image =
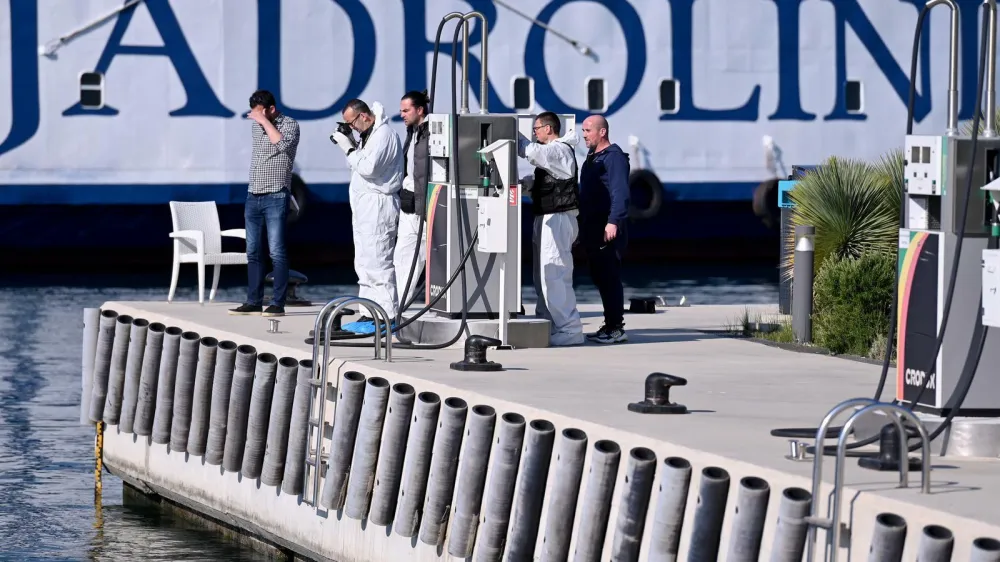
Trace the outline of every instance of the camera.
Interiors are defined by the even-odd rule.
[[[336,131],[339,132],[349,139],[352,138],[353,131],[349,124],[344,122],[338,122]],[[336,144],[335,136],[332,133],[330,136],[331,141]]]

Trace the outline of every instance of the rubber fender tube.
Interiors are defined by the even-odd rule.
[[[298,174],[293,173],[291,178],[290,195],[290,199],[286,217],[286,224],[293,224],[299,220],[304,213],[306,206],[306,202],[308,191],[307,185]]]
[[[629,214],[630,218],[636,220],[645,220],[656,216],[659,212],[663,202],[663,191],[662,184],[656,174],[650,170],[646,169],[638,169],[632,171],[629,176],[629,180],[630,198],[633,202],[637,200],[635,193],[639,190],[648,191],[650,199],[647,208],[641,208],[630,203]]]
[[[778,184],[779,180],[775,178],[760,183],[754,192],[752,202],[753,211],[756,216],[761,219],[765,226],[769,229],[775,229],[779,227],[780,223],[780,215],[778,209]]]

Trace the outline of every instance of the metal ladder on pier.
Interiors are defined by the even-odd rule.
[[[899,488],[908,488],[909,462],[908,437],[903,424],[904,420],[912,422],[916,427],[922,443],[922,493],[930,494],[930,445],[927,431],[920,419],[912,412],[896,404],[877,402],[870,398],[853,398],[840,403],[828,412],[817,430],[814,451],[810,514],[805,519],[808,526],[806,562],[815,562],[816,539],[817,529],[824,529],[826,533],[826,562],[837,562],[841,540],[845,527],[841,522],[841,510],[847,439],[858,418],[871,413],[883,413],[893,423],[900,437]],[[822,480],[822,466],[825,448],[823,442],[829,427],[836,417],[846,410],[864,405],[852,414],[839,433],[835,459],[833,492],[827,507],[827,518],[818,517],[820,491]],[[849,537],[850,529],[846,529]]]
[[[335,318],[339,315],[342,309],[351,304],[357,304],[366,309],[375,322],[374,359],[381,359],[381,339],[385,337],[385,362],[391,362],[392,333],[390,328],[391,321],[383,308],[373,301],[364,298],[352,296],[336,297],[325,304],[316,317],[313,333],[312,360],[315,375],[310,382],[311,388],[307,419],[306,451],[304,460],[303,501],[313,506],[318,505],[322,468],[328,459],[328,453],[323,452],[325,433],[326,406],[328,399],[326,394],[329,382],[330,338],[326,336],[331,332]],[[323,342],[323,351],[321,359],[319,352],[321,342]],[[383,325],[385,329],[384,337],[382,333]]]

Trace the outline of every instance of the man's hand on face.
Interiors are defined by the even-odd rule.
[[[262,106],[259,106],[252,109],[246,116],[248,118],[253,120],[258,123],[261,123],[268,118],[265,117]]]

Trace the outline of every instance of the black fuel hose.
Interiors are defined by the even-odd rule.
[[[478,226],[473,234],[469,247],[465,248],[464,237],[465,233],[463,228],[459,228],[459,252],[463,253],[463,258],[449,280],[436,297],[413,316],[387,330],[385,336],[376,333],[375,337],[391,337],[391,333],[398,332],[428,311],[443,297],[460,274],[461,279],[463,306],[459,329],[451,340],[437,344],[417,344],[410,342],[401,342],[394,345],[394,348],[426,350],[441,349],[449,347],[458,341],[467,328],[467,311],[468,307],[467,284],[465,268],[468,261],[475,249],[478,238]],[[457,46],[460,32],[465,24],[464,19],[456,28],[452,46],[452,108],[451,113],[453,126],[451,128],[453,146],[458,147],[458,133],[457,122],[458,118],[457,99]],[[360,342],[354,343],[342,342],[335,338],[331,338],[330,344],[342,347],[358,347],[369,348],[374,347],[374,342]],[[458,178],[459,158],[452,156],[455,189],[458,189]],[[458,210],[467,221],[465,204],[458,198]],[[438,38],[445,21],[443,19],[438,31]],[[435,56],[440,42],[435,42]],[[369,334],[357,334],[358,337],[369,337]],[[355,339],[354,335],[339,339]],[[433,71],[436,75],[436,57]],[[314,335],[314,341],[318,341],[318,336]],[[415,265],[416,252],[413,260]],[[419,252],[419,243],[416,248]]]
[[[418,293],[419,281],[415,287],[413,296],[406,300],[414,276],[416,264],[419,257],[426,218],[426,208],[420,211],[420,220],[418,228],[418,240],[411,261],[408,277],[399,298],[401,305],[396,314],[396,323],[400,324],[402,320],[402,312],[410,307],[416,299]],[[436,83],[441,34],[448,19],[443,17],[437,28],[433,52],[431,75],[428,115],[433,112],[436,90]],[[463,27],[468,24],[462,19],[459,28]],[[452,52],[456,51],[454,44]],[[421,187],[426,190],[426,186]]]
[[[918,396],[906,408],[911,412],[922,396],[934,374],[952,304],[958,272],[960,255],[968,212],[968,203],[963,210],[961,222],[962,227],[958,232],[950,276],[949,289],[935,346],[935,352]],[[950,410],[944,421],[928,437],[933,440],[949,427],[954,416],[965,399],[975,374],[988,331],[984,329],[979,341],[970,346],[968,360],[975,354],[975,361],[967,360],[956,389],[949,402],[959,401]],[[981,111],[982,93],[984,84],[989,21],[984,17],[981,45],[976,103],[977,111],[974,117],[971,139],[971,152],[969,170],[974,169]],[[913,133],[916,70],[922,26],[930,7],[924,5],[918,17],[911,60],[907,131],[907,136]],[[894,285],[887,343],[879,382],[873,400],[880,400],[887,379],[890,360],[893,349],[896,329],[896,309],[898,305],[898,278]],[[819,428],[779,428],[771,431],[771,436],[784,437],[814,437]],[[877,442],[881,436],[877,435],[846,445],[849,451]],[[969,201],[972,194],[973,175],[970,171],[967,180],[965,201]],[[905,192],[900,199],[899,222],[902,227],[905,207]],[[838,436],[841,428],[829,428],[824,438],[834,438]],[[825,455],[835,455],[837,447],[828,445],[823,451]],[[847,456],[869,456],[877,453],[851,453]],[[810,446],[805,449],[809,454],[815,454],[815,447]],[[921,447],[920,443],[910,446],[909,450],[913,451]]]
[[[439,300],[440,296],[431,302],[406,321],[402,321],[402,312],[414,304],[419,294],[417,290],[421,285],[422,276],[414,288],[414,293],[407,298],[412,280],[414,276],[416,263],[422,247],[426,210],[420,216],[420,223],[418,229],[418,238],[411,260],[408,277],[403,290],[399,297],[400,304],[395,318],[396,326],[393,330],[399,338],[399,330],[424,314]],[[433,113],[441,35],[448,18],[442,18],[437,28],[433,52],[428,114]],[[370,334],[360,334],[352,333],[333,337],[333,341],[360,339],[365,339],[371,336]],[[447,291],[457,278],[457,270],[444,287],[443,291]],[[465,263],[471,255],[470,251],[469,256],[465,256],[461,263]],[[472,244],[474,245],[478,239],[475,235]],[[453,44],[453,55],[457,49]],[[459,27],[466,25],[463,20]],[[311,333],[312,338],[316,335]]]

